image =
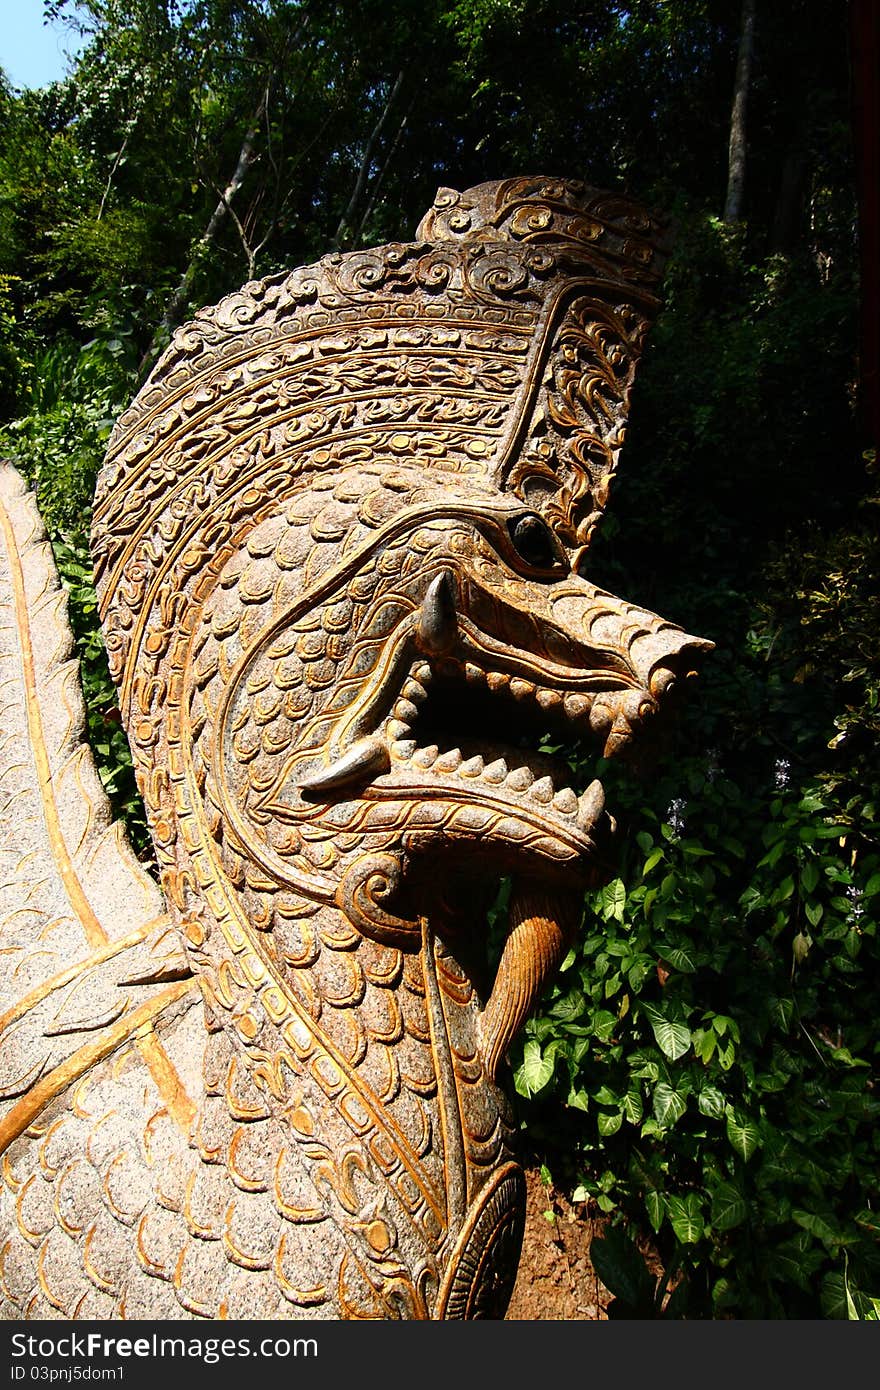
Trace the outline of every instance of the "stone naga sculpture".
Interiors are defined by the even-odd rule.
[[[593,585],[584,559],[619,456],[628,400],[664,257],[662,228],[634,204],[571,181],[522,178],[439,195],[411,243],[327,257],[314,266],[246,286],[181,329],[115,432],[97,488],[92,535],[103,630],[160,867],[161,895],[113,824],[86,749],[63,605],[32,501],[8,468],[0,497],[6,555],[2,609],[3,795],[0,1293],[6,1318],[459,1318],[504,1316],[523,1232],[524,1190],[503,1083],[504,1052],[572,939],[584,886],[602,881],[613,824],[598,780],[577,795],[565,763],[535,751],[542,732],[594,738],[606,757],[628,748],[707,643]],[[503,873],[513,876],[509,929],[494,980],[485,963],[485,898]]]

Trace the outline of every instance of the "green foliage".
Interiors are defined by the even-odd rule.
[[[653,1232],[665,1261],[685,1276],[678,1303],[696,1315],[820,1316],[817,1302],[847,1252],[852,1278],[860,1287],[878,1287],[875,1210],[880,1196],[876,1101],[878,966],[876,919],[880,879],[874,824],[853,826],[821,784],[767,792],[762,805],[746,798],[736,782],[718,774],[707,780],[693,761],[686,771],[687,798],[665,818],[639,806],[622,877],[592,898],[583,934],[541,1016],[529,1023],[516,1076],[517,1089],[578,1114],[565,1139],[578,1143],[578,1181],[605,1212],[621,1211]]]
[[[115,687],[110,676],[98,622],[97,605],[86,534],[80,527],[50,536],[60,577],[68,596],[68,610],[75,641],[86,708],[88,738],[102,783],[115,813],[124,823],[135,849],[145,861],[152,858],[142,798],[136,786],[130,749],[121,724]]]
[[[41,512],[50,529],[82,522],[91,505],[97,471],[115,420],[132,394],[136,380],[125,335],[120,334],[109,339],[94,339],[80,347],[70,339],[42,349],[23,370],[19,404],[28,407],[7,423],[0,436],[0,449],[19,466],[36,489]]]
[[[573,766],[582,785],[601,775],[625,845],[616,878],[588,901],[582,934],[513,1059],[524,1124],[559,1182],[565,1177],[616,1223],[596,1251],[597,1270],[617,1296],[613,1315],[648,1317],[847,1317],[844,1265],[851,1298],[863,1317],[880,1285],[877,1115],[880,867],[877,718],[880,678],[876,609],[880,581],[873,455],[860,456],[850,405],[855,296],[853,254],[839,235],[840,196],[813,241],[783,254],[760,242],[755,224],[731,230],[679,192],[677,243],[666,281],[666,304],[643,365],[619,489],[593,553],[590,578],[717,641],[676,735],[639,783],[579,750]],[[649,1238],[662,1264],[662,1277],[649,1275],[633,1235]],[[840,178],[827,168],[816,174],[816,189]]]
[[[0,274],[0,410],[13,408],[20,389],[21,379],[26,369],[27,341],[19,335],[14,303],[15,277]]]

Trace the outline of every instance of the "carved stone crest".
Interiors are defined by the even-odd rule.
[[[665,257],[663,228],[633,203],[563,179],[521,178],[439,195],[410,243],[326,257],[316,265],[248,285],[182,328],[114,433],[96,493],[93,538],[103,629],[158,860],[164,907],[100,809],[71,851],[51,791],[71,776],[63,757],[37,759],[33,814],[69,927],[62,950],[38,909],[21,930],[1,1028],[17,1036],[5,1089],[2,1290],[12,1316],[145,1317],[469,1318],[503,1316],[521,1244],[524,1192],[504,1082],[504,1053],[576,931],[583,888],[606,875],[613,825],[599,780],[578,792],[565,763],[536,750],[542,733],[593,739],[606,757],[628,748],[708,644],[591,584],[586,556],[620,454],[629,396]],[[5,517],[16,630],[37,601],[13,575],[29,547],[19,493],[8,483]],[[494,978],[485,959],[485,896],[505,873],[513,882],[508,933]],[[112,840],[117,889],[106,894],[90,869]],[[21,728],[22,750],[43,735]]]

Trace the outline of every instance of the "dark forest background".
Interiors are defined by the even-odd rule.
[[[626,191],[673,217],[677,233],[660,315],[641,368],[620,476],[594,552],[592,578],[717,643],[670,743],[650,777],[603,769],[625,846],[616,879],[589,899],[578,944],[512,1057],[524,1148],[579,1204],[608,1218],[593,1257],[622,1317],[880,1318],[880,1034],[880,951],[878,511],[880,477],[860,373],[858,173],[866,158],[853,112],[868,5],[831,0],[420,0],[88,0],[47,5],[87,33],[70,78],[34,92],[0,85],[0,447],[36,486],[70,601],[83,668],[91,736],[106,786],[140,846],[147,841],[98,633],[86,541],[93,482],[111,427],[180,321],[250,278],[312,261],[328,251],[410,238],[437,189],[538,171]],[[596,776],[594,751],[572,750],[584,783]]]

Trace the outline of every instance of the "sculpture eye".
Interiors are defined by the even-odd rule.
[[[511,541],[521,559],[530,567],[543,570],[556,569],[560,563],[560,556],[553,534],[545,522],[536,514],[525,514],[510,520],[508,526]]]

